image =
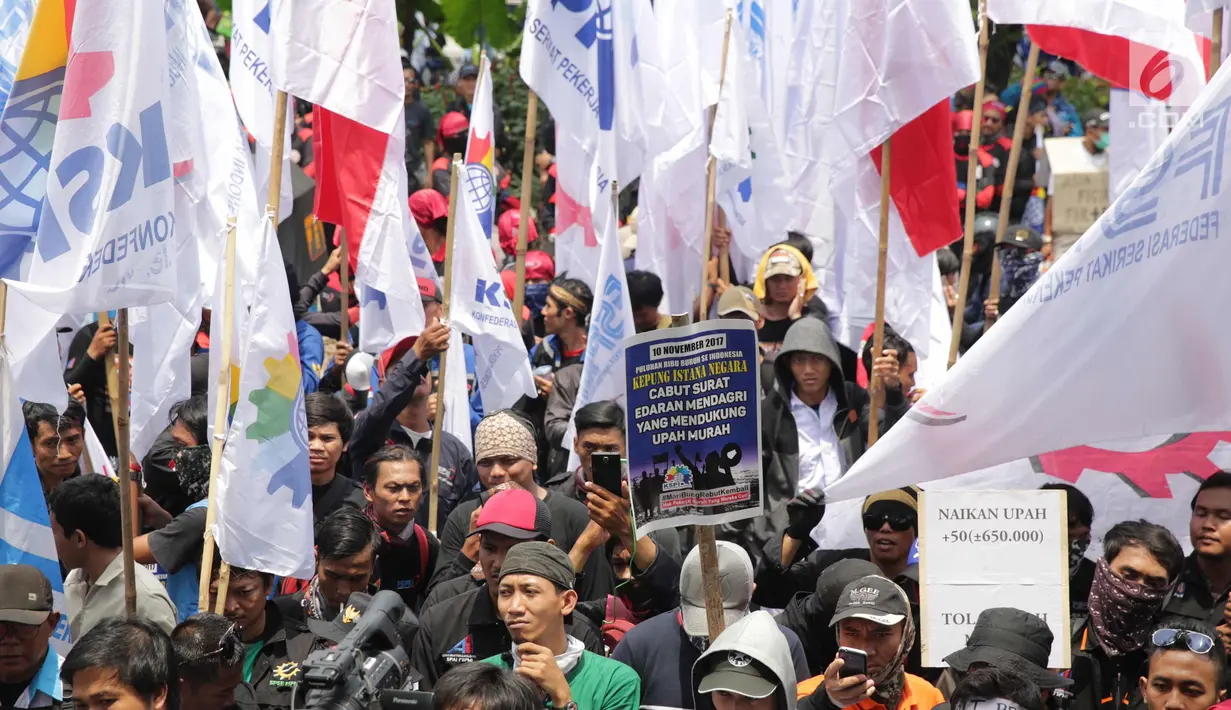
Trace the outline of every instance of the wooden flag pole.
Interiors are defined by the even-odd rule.
[[[949,369],[956,363],[964,324],[964,312],[970,280],[971,260],[974,243],[974,225],[976,210],[977,177],[978,159],[977,153],[982,120],[986,62],[988,47],[988,32],[986,10],[986,0],[980,0],[978,13],[979,25],[980,77],[975,87],[972,130],[966,183],[965,226],[960,276],[954,315],[948,364]]]
[[[121,492],[122,548],[126,613],[130,617],[136,616],[136,591],[134,551],[134,534],[136,522],[135,496],[137,492],[133,485],[131,468],[129,461],[129,391],[130,378],[128,308],[118,310],[117,323],[118,375],[119,409],[113,408],[117,429],[117,470]]]
[[[123,458],[119,458],[118,443],[121,438],[119,413],[127,399],[127,395],[121,395],[120,383],[117,369],[118,353],[126,351],[120,349],[117,340],[117,346],[104,355],[103,365],[106,375],[108,396],[111,406],[113,429],[117,443],[117,476],[120,469],[129,467]],[[100,328],[106,325],[113,325],[107,311],[97,312],[98,324]],[[129,522],[129,526],[135,535],[139,534],[140,519],[135,515]],[[131,489],[127,489],[135,507],[138,491]],[[127,436],[123,437],[127,442]]]
[[[217,482],[220,472],[224,442],[226,438],[231,388],[231,369],[233,325],[236,236],[236,226],[233,218],[228,227],[224,256],[225,268],[221,339],[220,348],[220,366],[218,376],[218,388],[214,395],[215,399],[213,438],[211,442],[211,460],[209,478],[209,490],[198,602],[200,611],[208,610],[209,592],[215,544],[212,529],[217,517]],[[225,603],[225,592],[220,578],[220,590],[219,603]]]
[[[236,266],[236,222],[233,216],[229,221],[225,254],[224,291],[221,354],[215,409],[206,528],[203,549],[199,590],[199,611],[209,611],[209,591],[215,546],[212,530],[217,514],[217,480],[220,473],[224,443],[227,435],[230,402],[233,348],[234,287]],[[284,140],[274,140],[271,152],[270,184],[267,199],[267,215],[276,231],[280,206],[282,173],[281,166],[284,156]],[[281,138],[286,131],[288,94],[280,90],[276,92],[275,105],[274,136]],[[229,585],[230,567],[226,560],[221,560],[214,612],[223,614]]]
[[[996,233],[996,249],[993,255],[989,300],[996,302],[1000,299],[1002,271],[998,248],[1004,237],[1007,229],[1021,151],[1025,143],[1025,126],[1031,98],[1031,91],[1037,66],[1039,51],[1037,43],[1032,43],[1025,66],[1025,71],[1022,81],[1022,92],[1016,112],[1012,145],[1006,167],[1005,185],[1002,193]],[[985,318],[984,325],[984,333],[991,327],[992,322]]]
[[[0,336],[2,336],[5,328],[7,312],[7,298],[8,294],[7,283],[3,281],[0,281]]]
[[[432,445],[428,475],[429,491],[428,524],[429,530],[436,534],[439,513],[438,494],[438,474],[441,451],[441,442],[443,427],[444,403],[443,393],[448,361],[448,349],[439,354],[440,363],[438,368],[437,397],[437,411],[433,422]],[[460,153],[454,153],[453,158],[449,203],[449,215],[446,233],[443,286],[441,305],[442,319],[447,323],[449,318],[451,303],[450,295],[452,282],[452,256],[455,234],[458,181],[462,157]]]
[[[884,338],[885,318],[884,313],[885,301],[889,221],[890,209],[891,139],[887,139],[881,146],[881,184],[878,258],[874,333],[872,350],[873,362],[882,355]],[[870,380],[870,392],[872,400],[872,410],[869,420],[868,446],[875,444],[879,437],[879,413],[884,397],[882,378],[873,370]]]
[[[515,269],[516,283],[513,306],[514,317],[521,325],[525,286],[525,260],[528,247],[528,234],[530,206],[534,176],[534,157],[536,145],[535,134],[537,126],[537,110],[538,100],[536,94],[531,90],[528,94],[522,173],[520,215],[516,253]]]
[[[731,284],[731,268],[729,244],[720,248],[718,276],[720,280],[728,284]],[[715,209],[716,213],[715,218],[718,228],[725,230],[729,229],[728,221],[724,210],[716,205]]]
[[[710,258],[714,215],[716,172],[716,161],[712,155],[708,155],[706,165],[706,197],[703,229],[704,233],[702,257],[702,277],[699,305],[699,320],[706,320],[710,305],[710,290],[708,280],[708,266]],[[720,96],[725,80],[725,75],[728,56],[732,19],[732,12],[728,10],[726,16],[723,49],[721,57],[719,90]],[[717,106],[711,110],[708,120],[708,134],[711,138],[716,118]]]
[[[341,225],[337,225],[335,232],[339,238],[340,258],[339,275],[341,292],[340,311],[340,326],[339,341],[350,344],[349,335],[350,326],[348,309],[349,305],[350,278],[349,267],[349,250],[345,230]],[[296,293],[291,296],[297,298]]]
[[[1211,80],[1220,67],[1222,59],[1223,32],[1224,22],[1224,9],[1221,6],[1213,11],[1213,22],[1211,42],[1211,49],[1209,65],[1209,77]]]
[[[699,551],[709,639],[712,643],[725,628],[724,606],[720,581],[718,577],[718,555],[714,527],[710,525],[693,525]],[[690,325],[690,317],[686,314],[672,315],[671,328]]]

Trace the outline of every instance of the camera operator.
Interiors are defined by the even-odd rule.
[[[243,683],[243,672],[245,649],[237,624],[217,614],[199,613],[182,622],[172,631],[171,638],[178,670],[181,693],[180,710],[228,710],[234,708],[245,710],[257,707],[250,687]],[[237,689],[241,689],[242,701],[237,703]]]

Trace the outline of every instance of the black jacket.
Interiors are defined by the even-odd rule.
[[[262,638],[263,644],[257,654],[249,682],[254,690],[258,706],[263,709],[276,708],[290,708],[295,689],[302,676],[302,664],[313,648],[314,637],[305,623],[284,615],[278,604],[271,600],[266,602],[266,628]]]
[[[792,325],[774,362],[775,381],[774,390],[763,399],[761,406],[762,467],[764,476],[764,515],[754,520],[720,526],[719,537],[739,544],[755,556],[772,540],[781,537],[787,526],[786,504],[796,495],[799,478],[799,436],[790,403],[794,382],[789,363],[791,353],[800,352],[822,355],[832,363],[829,385],[838,402],[833,424],[847,466],[852,465],[865,451],[871,412],[871,400],[866,391],[856,384],[845,381],[842,370],[840,349],[827,325],[816,318],[801,318]],[[909,403],[900,390],[886,390],[885,409],[879,413],[882,435],[909,409]]]
[[[420,620],[421,626],[412,646],[411,665],[424,676],[419,690],[431,690],[442,675],[454,666],[477,661],[509,651],[513,641],[498,614],[485,585],[464,594],[442,602],[424,612]],[[604,649],[601,636],[590,622],[579,614],[566,619],[566,632],[584,643],[587,650],[604,655]]]
[[[1075,695],[1069,710],[1145,710],[1146,706],[1140,690],[1139,680],[1144,673],[1147,660],[1146,652],[1141,650],[1116,658],[1109,657],[1097,642],[1087,617],[1074,620],[1072,638],[1072,667],[1070,673],[1074,683],[1068,690]]]
[[[425,460],[430,460],[431,442],[425,438],[415,447],[410,437],[396,422],[396,418],[408,405],[428,370],[428,364],[418,360],[411,349],[395,364],[386,371],[384,382],[379,390],[370,396],[367,407],[356,416],[354,430],[349,443],[349,455],[353,480],[363,481],[363,463],[380,448],[390,443],[400,443],[415,448]],[[438,524],[443,524],[451,512],[461,501],[477,496],[478,473],[469,452],[461,442],[446,432],[442,432],[441,456],[438,468]],[[427,524],[428,496],[424,494],[417,520],[422,526]],[[429,482],[425,480],[423,484],[426,491]]]
[[[117,454],[115,430],[110,399],[108,392],[105,359],[94,360],[88,354],[88,349],[100,325],[94,321],[84,326],[76,333],[69,348],[64,378],[66,384],[80,384],[86,397],[85,407],[87,418],[99,441],[108,455],[114,458]]]
[[[173,517],[181,515],[192,502],[182,491],[177,475],[171,467],[171,463],[176,453],[183,447],[174,440],[169,427],[158,435],[141,463],[145,492],[153,500]]]
[[[1224,623],[1224,611],[1227,605],[1229,588],[1215,594],[1198,565],[1195,551],[1187,557],[1174,591],[1163,608],[1164,618],[1173,617],[1183,617],[1208,624],[1212,627],[1216,627]]]

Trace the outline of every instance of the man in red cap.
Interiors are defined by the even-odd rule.
[[[436,137],[441,149],[440,153],[431,166],[431,188],[446,198],[450,195],[451,179],[451,162],[454,154],[464,154],[469,133],[469,125],[468,112],[464,114],[456,111],[451,111],[442,117],[438,127]]]
[[[497,221],[497,226],[500,245],[505,257],[501,268],[507,268],[515,262],[519,231],[521,218],[519,210],[509,209],[503,212]],[[527,229],[527,244],[538,239],[538,231],[534,219],[531,217]]]
[[[443,276],[444,258],[448,219],[448,202],[445,196],[434,189],[422,189],[409,196],[409,208],[430,253],[437,273]]]

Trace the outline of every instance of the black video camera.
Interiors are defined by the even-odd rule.
[[[300,689],[307,688],[302,707],[314,710],[374,710],[378,708],[408,710],[431,710],[432,694],[411,691],[406,687],[411,679],[408,656],[398,632],[397,623],[405,613],[407,607],[396,592],[385,590],[376,594],[348,634],[333,648],[311,652],[303,664]]]

